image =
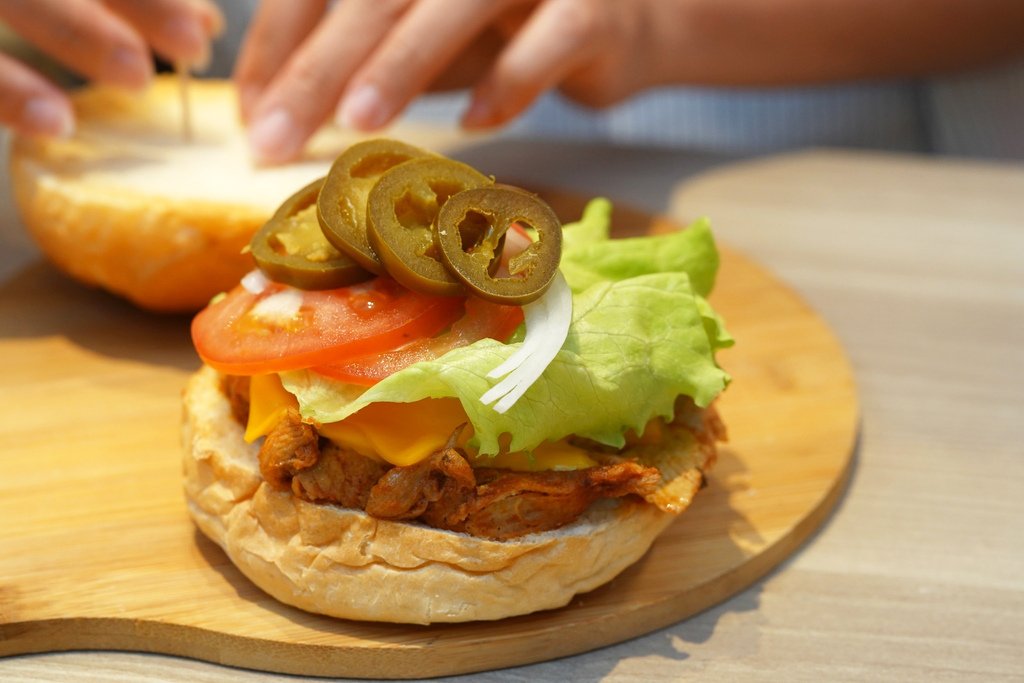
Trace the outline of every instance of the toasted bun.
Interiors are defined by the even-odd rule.
[[[185,490],[190,513],[201,531],[223,548],[231,560],[255,584],[280,601],[308,611],[349,619],[410,623],[455,622],[496,619],[563,606],[575,595],[601,586],[639,559],[675,516],[648,503],[624,499],[597,503],[577,521],[560,529],[499,542],[414,524],[379,520],[357,510],[306,502],[263,483],[257,466],[257,445],[244,443],[242,427],[231,417],[229,404],[221,392],[219,375],[207,366],[191,378],[185,391],[183,429]]]
[[[333,159],[358,137],[327,127],[309,143],[304,158],[288,166],[259,168],[253,165],[238,117],[235,91],[228,81],[193,80],[191,87],[192,140],[183,139],[179,82],[172,76],[159,77],[143,95],[101,87],[86,87],[72,96],[77,118],[76,134],[68,140],[18,136],[13,142],[10,162],[14,194],[22,219],[46,256],[58,267],[80,281],[109,290],[145,308],[160,311],[191,311],[203,307],[214,294],[231,288],[252,265],[251,257],[240,253],[253,234],[289,194],[327,172]]]

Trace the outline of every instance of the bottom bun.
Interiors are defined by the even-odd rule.
[[[498,619],[566,605],[573,596],[603,585],[640,558],[676,516],[641,500],[625,499],[599,501],[571,525],[506,541],[495,541],[412,523],[378,520],[359,510],[311,503],[270,487],[261,478],[257,461],[258,445],[244,443],[242,427],[233,419],[217,373],[206,366],[191,378],[184,394],[184,478],[189,511],[201,531],[224,549],[229,558],[252,582],[278,600],[304,610],[349,619],[407,623],[457,622]]]

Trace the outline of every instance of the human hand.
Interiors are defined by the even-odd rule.
[[[151,77],[153,70],[150,47],[169,61],[201,66],[209,60],[210,39],[221,31],[223,20],[218,8],[205,0],[0,0],[0,21],[29,42],[85,78],[128,88],[142,88]],[[27,66],[0,52],[0,123],[23,133],[68,136],[74,129],[74,115],[69,100],[61,90]]]
[[[279,163],[296,157],[310,135],[333,114],[340,124],[363,130],[381,129],[421,93],[439,85],[474,87],[471,103],[461,120],[465,128],[501,126],[522,112],[543,92],[557,86],[574,99],[593,106],[609,105],[648,85],[646,32],[650,29],[647,0],[340,0],[330,9],[326,0],[295,3],[285,0],[264,0],[248,33],[235,69],[242,115],[250,127],[249,139],[258,162]]]

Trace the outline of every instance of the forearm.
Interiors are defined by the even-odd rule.
[[[648,4],[646,61],[652,85],[679,84],[704,85],[791,85],[843,80],[913,76],[979,66],[1024,52],[1024,0],[642,0]]]

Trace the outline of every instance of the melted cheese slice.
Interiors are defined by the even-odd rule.
[[[317,433],[345,448],[400,466],[415,464],[445,446],[455,429],[469,421],[459,401],[453,398],[423,400],[413,403],[373,403],[342,421],[318,425]],[[562,441],[543,444],[532,452],[506,453],[491,457],[470,455],[470,463],[479,467],[494,467],[519,471],[568,470],[590,467],[597,464],[585,451]],[[244,440],[250,443],[267,434],[286,415],[289,408],[298,409],[297,398],[285,390],[277,374],[252,376],[250,383],[250,409]],[[472,429],[464,429],[458,444],[464,448]]]
[[[251,443],[270,432],[273,428],[286,414],[289,407],[298,410],[298,402],[295,396],[285,390],[279,376],[275,374],[255,375],[250,378],[249,403],[249,414],[244,438],[246,442]]]
[[[467,418],[457,398],[423,400],[413,403],[372,403],[343,421],[321,425],[317,431],[324,437],[364,455],[383,459],[395,465],[412,465],[444,447],[457,427],[467,422]],[[468,438],[467,430],[463,430],[463,440]]]

